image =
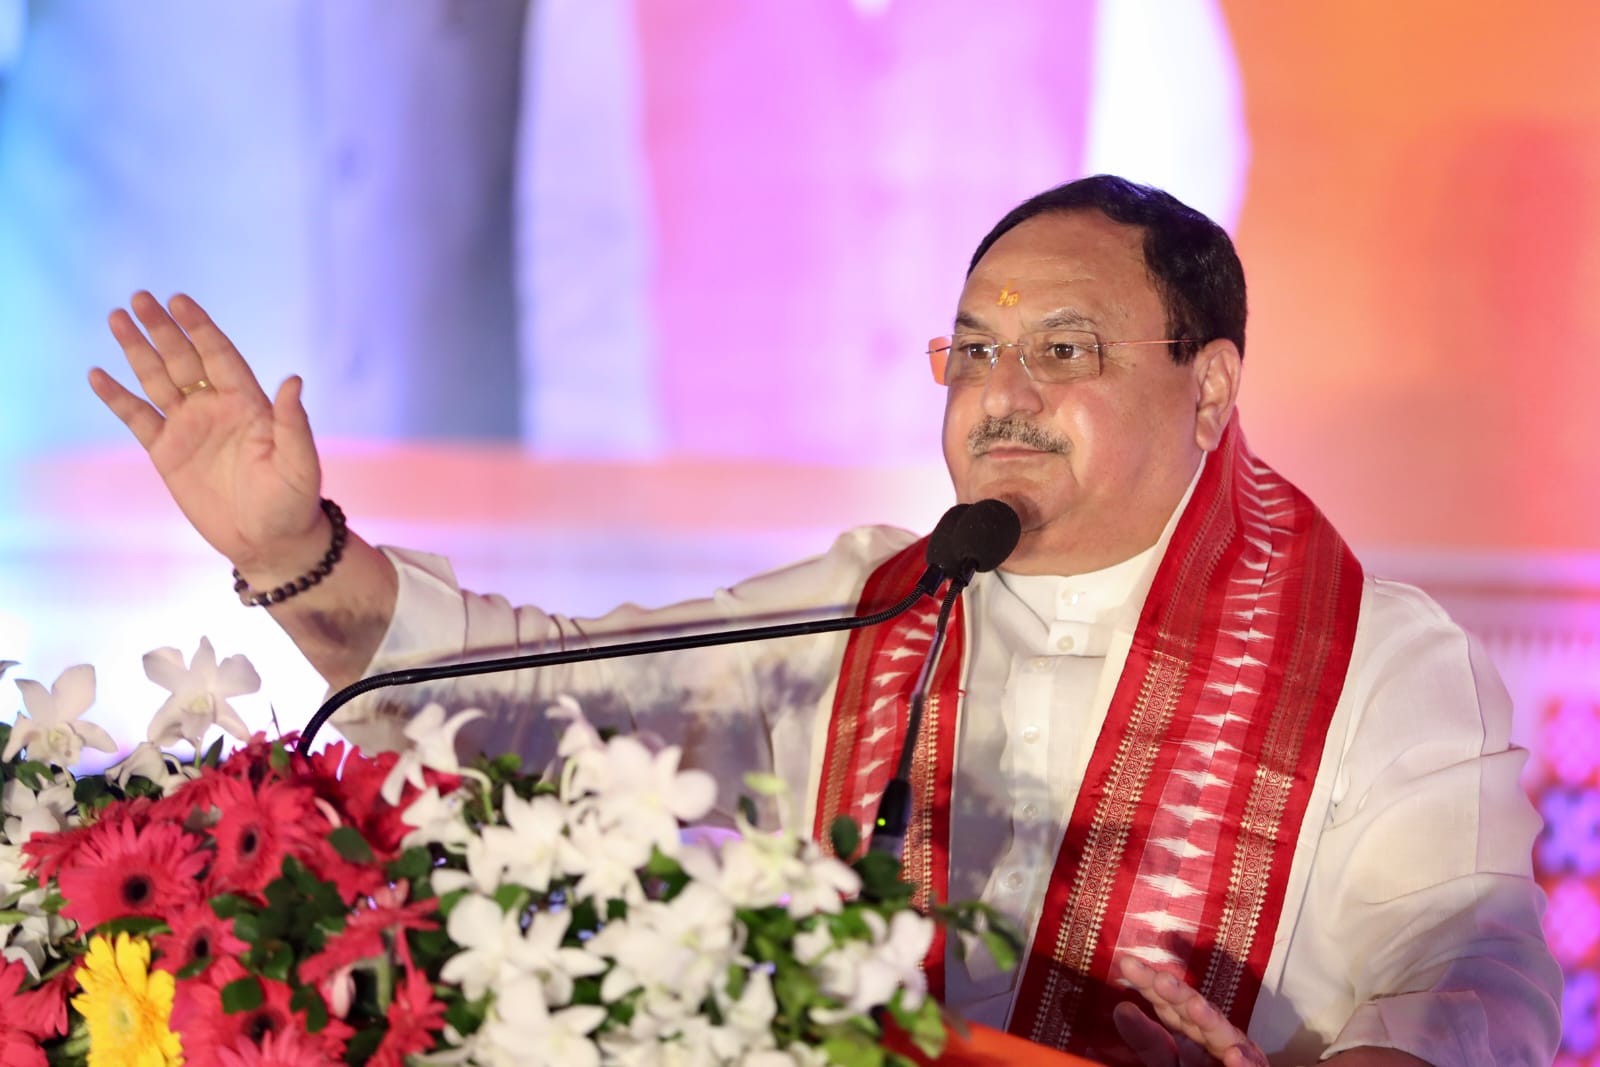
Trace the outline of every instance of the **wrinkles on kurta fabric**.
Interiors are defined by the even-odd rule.
[[[1110,1023],[1113,1004],[1129,996],[1113,985],[1114,959],[1126,952],[1177,975],[1216,1003],[1242,1031],[1247,1028],[1274,939],[1288,874],[1353,647],[1362,591],[1362,570],[1345,543],[1306,497],[1249,453],[1235,419],[1202,473],[1155,577],[1053,870],[1009,1029],[1035,1042],[1112,1061],[1129,1054]],[[852,636],[843,658],[817,806],[817,836],[840,814],[867,827],[896,761],[917,668],[931,632],[931,608]],[[912,790],[918,801],[906,839],[906,873],[922,903],[947,899],[951,799],[961,687],[962,627],[958,624],[935,672],[928,712],[913,760]],[[922,541],[881,564],[865,585],[862,610],[905,587],[922,563]],[[946,947],[939,942],[928,955],[929,986],[941,992]]]

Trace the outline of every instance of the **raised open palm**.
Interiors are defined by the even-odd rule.
[[[121,308],[111,314],[109,323],[145,396],[139,397],[98,367],[90,372],[90,386],[143,445],[178,506],[207,542],[244,571],[271,571],[283,566],[303,570],[305,542],[321,539],[320,468],[307,416],[300,400],[301,379],[290,376],[270,401],[232,343],[194,299],[178,294],[165,309],[150,293],[141,291],[130,300],[133,316]]]

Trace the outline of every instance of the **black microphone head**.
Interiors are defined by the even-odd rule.
[[[962,563],[961,547],[957,528],[962,515],[972,507],[965,503],[958,503],[946,511],[930,534],[926,548],[926,560],[929,565],[937,568],[947,576],[955,574]]]
[[[990,571],[999,566],[1015,549],[1020,539],[1021,531],[1020,518],[1012,507],[998,499],[984,499],[973,504],[957,519],[954,537],[961,560],[979,572]]]

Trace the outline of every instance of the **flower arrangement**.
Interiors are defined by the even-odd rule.
[[[872,1065],[909,1062],[879,1044],[885,1015],[929,1056],[942,1045],[947,1027],[919,972],[937,920],[980,938],[1004,961],[1017,943],[981,906],[941,907],[933,918],[916,914],[893,859],[867,852],[849,866],[791,832],[759,833],[746,806],[734,836],[718,844],[685,840],[683,829],[708,813],[716,790],[707,774],[679,768],[679,751],[600,734],[569,699],[551,711],[565,720],[558,773],[541,779],[507,756],[458,765],[453,735],[476,714],[428,707],[407,725],[408,749],[374,756],[336,743],[315,753],[248,731],[228,700],[257,690],[260,680],[242,656],[221,661],[204,639],[188,665],[174,648],[146,655],[146,673],[171,694],[152,720],[148,739],[103,774],[72,775],[83,746],[115,751],[109,734],[81,717],[94,701],[93,669],[73,666],[51,688],[18,679],[25,712],[0,732],[0,1065],[303,1067],[324,1064],[600,1065],[607,1064]],[[855,856],[860,835],[847,821],[833,829],[836,855]],[[756,775],[747,784],[785,806],[779,782]],[[201,745],[214,726],[237,739],[232,752]],[[187,761],[164,750],[183,739],[200,755]]]

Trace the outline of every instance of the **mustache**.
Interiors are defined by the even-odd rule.
[[[1065,439],[1040,428],[1036,425],[1014,416],[1002,418],[986,417],[969,432],[968,443],[970,452],[974,455],[982,455],[998,442],[1011,441],[1045,452],[1066,453],[1070,448],[1070,443]]]

